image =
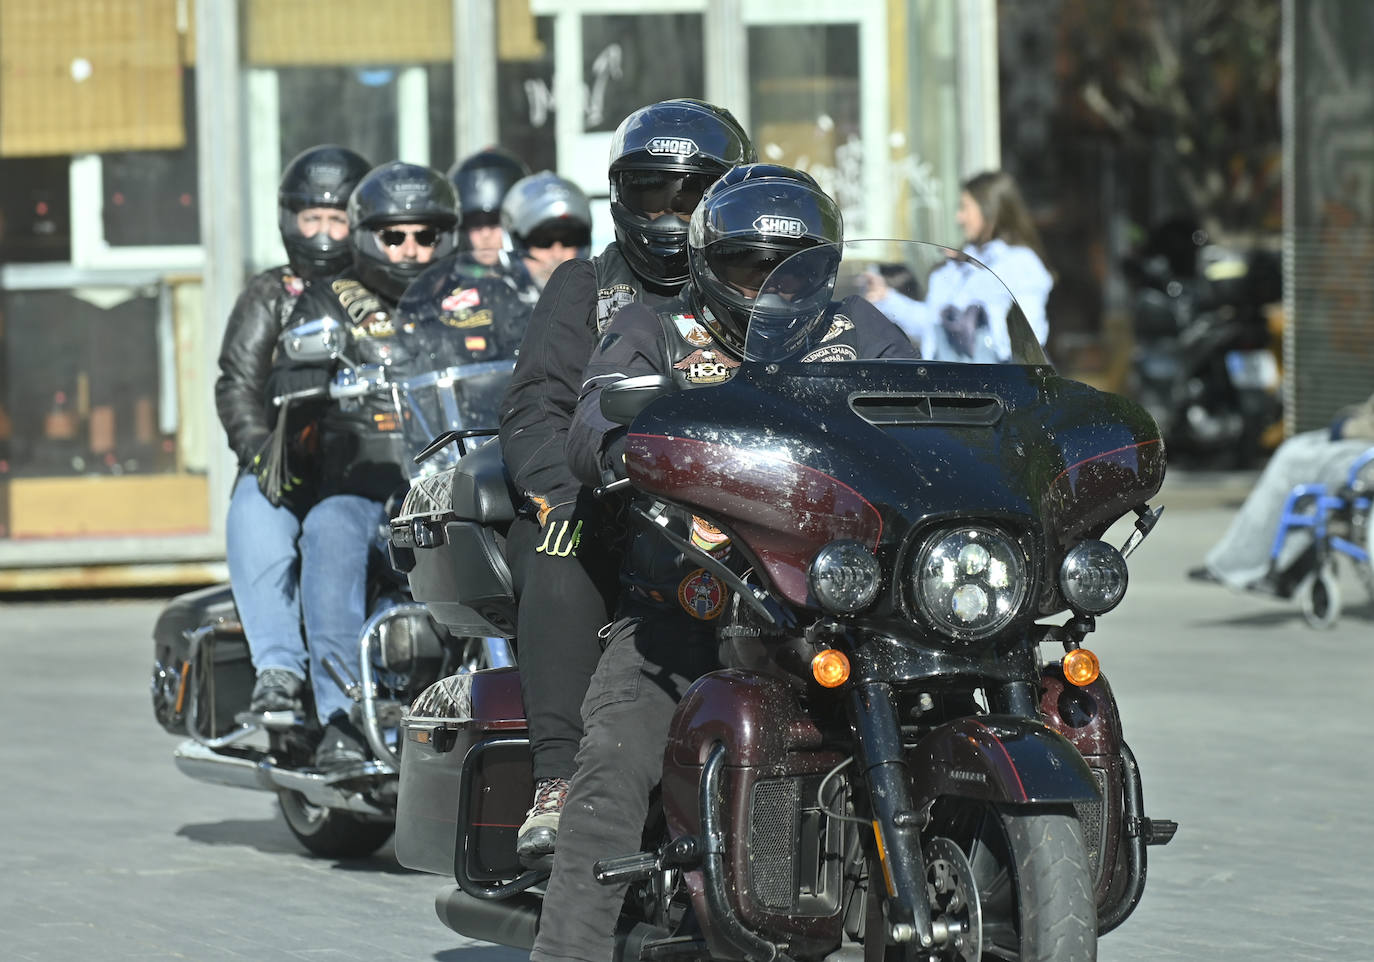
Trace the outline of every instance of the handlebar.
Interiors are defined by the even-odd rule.
[[[275,408],[295,401],[328,397],[333,400],[357,398],[388,390],[392,387],[392,383],[384,378],[376,379],[369,378],[346,384],[331,383],[323,387],[307,389],[274,396],[271,402]]]

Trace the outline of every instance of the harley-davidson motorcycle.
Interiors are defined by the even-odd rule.
[[[373,565],[368,578],[369,616],[358,638],[356,659],[348,665],[326,659],[327,678],[313,678],[302,688],[302,712],[248,713],[255,675],[229,584],[221,584],[176,597],[165,608],[155,625],[152,694],[155,717],[168,732],[189,736],[173,753],[177,768],[199,781],[275,792],[288,828],[307,850],[326,857],[362,857],[378,849],[392,835],[397,794],[399,725],[402,709],[439,677],[513,663],[509,645],[502,636],[450,635],[410,595],[405,576],[384,562]],[[500,401],[514,365],[509,359],[442,367],[400,378],[388,365],[350,365],[342,361],[347,334],[340,324],[325,318],[284,332],[277,349],[300,361],[341,360],[341,367],[326,392],[344,405],[365,398],[384,398],[393,413],[398,460],[412,464],[411,456],[442,431],[487,438],[495,433]],[[313,751],[321,736],[311,694],[314,685],[337,685],[352,698],[354,722],[366,735],[374,759],[351,769],[327,773],[312,768]],[[443,458],[432,458],[411,477],[415,485],[446,466]],[[273,399],[279,408],[318,396],[321,392],[305,391]],[[458,459],[450,448],[448,466]]]
[[[625,479],[607,485],[604,496],[630,492],[629,514],[732,590],[719,630],[723,668],[697,680],[675,712],[660,789],[639,853],[608,852],[595,869],[599,881],[632,881],[617,933],[617,959],[1093,960],[1098,936],[1122,924],[1143,897],[1147,846],[1169,842],[1177,824],[1145,817],[1139,768],[1125,741],[1111,688],[1086,640],[1128,588],[1127,558],[1162,514],[1148,505],[1164,478],[1165,454],[1157,425],[1137,404],[1057,375],[1016,307],[1011,312],[1013,363],[989,365],[855,359],[803,364],[794,359],[823,348],[827,330],[781,357],[755,311],[743,363],[729,382],[683,392],[662,376],[627,379],[602,391],[602,413],[628,426]],[[402,865],[454,878],[435,903],[441,921],[464,935],[528,949],[537,930],[545,871],[520,865],[513,844],[533,787],[516,667],[442,678],[412,704],[404,720],[396,850]],[[462,458],[441,483],[413,491],[392,526],[392,549],[437,620],[458,632],[514,631],[501,531],[514,515],[498,452],[490,445]],[[800,253],[773,272],[773,323],[780,298],[836,276],[836,296],[858,290],[858,275],[875,263],[905,262],[919,278],[953,252],[926,245],[858,242]],[[725,564],[662,524],[666,506],[702,516],[728,535],[745,564]],[[1101,540],[1116,521],[1135,517],[1120,549]]]

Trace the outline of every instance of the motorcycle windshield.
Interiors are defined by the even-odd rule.
[[[412,375],[396,383],[404,437],[412,456],[427,447],[438,435],[450,430],[490,429],[493,437],[499,425],[500,406],[514,367],[514,360],[497,360],[458,365]],[[460,453],[455,444],[437,453],[418,466],[411,464],[412,474],[431,474],[453,466]]]
[[[745,360],[731,381],[669,395],[648,406],[632,424],[626,447],[628,472],[637,487],[716,519],[746,546],[777,590],[794,604],[811,606],[807,570],[819,550],[832,540],[858,540],[876,552],[894,578],[931,531],[974,521],[1001,527],[1025,544],[1032,569],[1054,571],[1067,548],[1083,538],[1099,536],[1112,522],[1153,495],[1163,478],[1164,453],[1154,421],[1130,400],[1057,376],[1018,310],[1007,316],[1012,359],[1004,363],[962,363],[922,360],[858,292],[861,275],[876,263],[932,268],[948,260],[949,251],[929,245],[861,242],[803,252],[778,267],[760,289],[760,307],[750,321]],[[1044,605],[1054,606],[1052,591],[1040,594]],[[801,306],[790,320],[782,304]],[[879,349],[886,357],[863,357]]]

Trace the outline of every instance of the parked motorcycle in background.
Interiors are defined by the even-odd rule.
[[[503,638],[451,634],[433,621],[423,605],[413,602],[405,574],[384,563],[373,564],[368,580],[369,616],[358,639],[356,659],[350,664],[326,663],[330,678],[312,678],[302,689],[302,713],[251,714],[247,710],[256,675],[228,583],[178,596],[169,603],[155,625],[152,694],[155,717],[168,732],[190,736],[173,753],[179,770],[205,782],[276,792],[288,828],[309,851],[327,857],[362,857],[378,849],[392,835],[397,791],[399,727],[402,709],[439,677],[512,663],[511,650]],[[413,455],[444,431],[494,436],[500,404],[514,364],[509,359],[439,368],[400,379],[386,366],[343,366],[326,391],[336,401],[374,397],[389,399],[395,417],[397,449]],[[312,768],[313,753],[322,733],[314,712],[312,688],[336,684],[353,699],[352,721],[366,734],[374,759],[342,772],[325,773]],[[277,348],[296,361],[319,362],[339,357],[345,332],[339,324],[326,318],[284,332]],[[410,460],[413,484],[420,484],[457,459],[449,448],[419,467]],[[309,391],[274,399],[278,406],[320,396]]]
[[[1282,413],[1278,357],[1282,345],[1270,329],[1265,307],[1281,299],[1281,270],[1277,253],[1258,249],[1238,251],[1213,243],[1204,231],[1185,219],[1176,219],[1156,227],[1139,256],[1126,261],[1135,343],[1128,391],[1157,420],[1173,457],[1186,463],[1242,468],[1256,464],[1276,442]]]
[[[745,360],[729,382],[682,392],[665,376],[634,377],[603,390],[602,413],[627,425],[626,479],[604,488],[631,492],[630,516],[702,568],[690,578],[719,591],[722,670],[703,676],[689,690],[672,720],[658,804],[644,830],[644,852],[606,852],[597,879],[632,882],[619,927],[616,959],[812,960],[862,958],[941,962],[1001,958],[1086,962],[1096,957],[1097,938],[1129,917],[1144,892],[1147,845],[1169,842],[1175,823],[1144,817],[1140,771],[1123,738],[1114,696],[1084,640],[1126,593],[1128,556],[1160,516],[1147,505],[1164,479],[1164,451],[1155,422],[1136,403],[1057,376],[1020,313],[1011,311],[1013,363],[994,365],[895,360],[796,364],[847,323],[839,317],[796,354],[781,358],[750,328]],[[470,937],[529,949],[537,929],[545,871],[520,865],[513,843],[533,786],[516,668],[445,677],[412,704],[406,718],[395,851],[404,866],[454,878],[435,903],[444,924]],[[406,558],[415,594],[443,624],[498,627],[513,609],[501,534],[513,515],[501,462],[488,445],[456,463],[442,500],[414,491],[392,524],[392,550]],[[927,245],[858,242],[802,252],[776,269],[778,291],[808,290],[842,256],[838,290],[849,290],[873,263],[905,262],[922,278],[947,252]],[[726,563],[660,523],[667,507],[690,510],[726,533],[743,563]],[[1119,518],[1135,516],[1135,529],[1119,550],[1100,539]]]

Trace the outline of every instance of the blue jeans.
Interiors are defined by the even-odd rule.
[[[300,542],[301,567],[300,589],[317,717],[326,724],[335,713],[347,713],[352,703],[323,667],[323,659],[330,656],[353,677],[358,677],[359,636],[367,617],[367,576],[370,560],[379,548],[379,532],[387,520],[384,503],[353,495],[333,495],[320,501],[308,511],[303,521]]]
[[[238,480],[231,498],[226,535],[226,556],[235,598],[256,672],[279,667],[311,680],[318,719],[324,724],[337,712],[347,713],[351,702],[323,667],[323,658],[329,656],[357,676],[358,638],[367,615],[366,585],[369,561],[386,518],[384,504],[350,494],[327,497],[311,508],[302,522],[287,508],[273,507],[261,493],[254,478],[246,475]]]
[[[254,667],[258,673],[270,668],[288,670],[303,679],[307,676],[306,646],[301,624],[298,543],[302,522],[287,508],[273,506],[261,492],[254,476],[245,474],[238,479],[231,497],[226,526],[226,558],[237,609],[246,634]]]

